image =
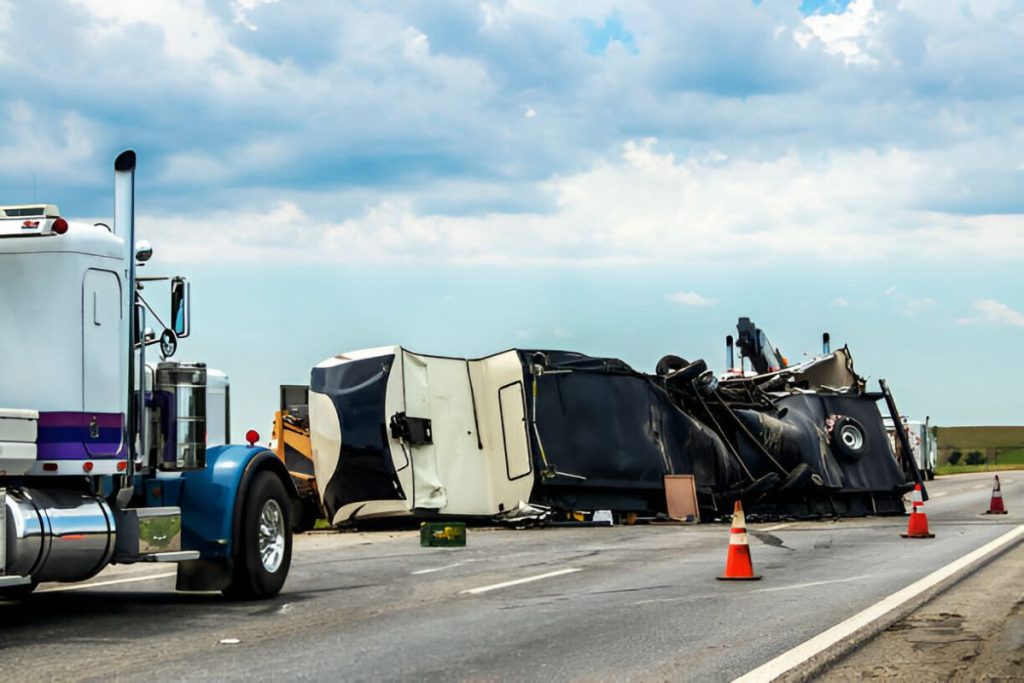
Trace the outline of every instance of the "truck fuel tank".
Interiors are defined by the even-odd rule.
[[[33,581],[76,581],[90,578],[106,566],[112,557],[115,544],[115,524],[113,512],[104,500],[81,492],[44,490],[21,487],[7,489],[5,505],[6,513],[6,560],[5,573],[32,577]]]

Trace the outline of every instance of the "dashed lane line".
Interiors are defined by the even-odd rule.
[[[812,587],[831,584],[851,582],[871,578],[876,575],[870,574],[838,579],[827,580],[797,584],[793,584],[769,588],[757,589],[751,592],[773,592]]]
[[[513,586],[577,572],[582,571],[582,568],[567,568],[542,574],[485,586],[464,590],[459,593],[463,594],[470,594],[474,595]]]

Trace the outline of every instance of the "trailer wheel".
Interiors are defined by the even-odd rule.
[[[294,520],[294,530],[299,531],[308,531],[314,529],[317,521],[322,517],[318,500],[306,498],[300,500],[298,507],[298,512],[297,519]]]
[[[281,481],[274,473],[266,471],[257,472],[245,493],[239,537],[236,542],[232,583],[222,591],[226,596],[238,599],[257,599],[273,597],[281,590],[287,576],[290,565],[292,546],[291,510],[289,498]]]
[[[859,460],[868,450],[869,446],[868,435],[862,424],[853,418],[843,416],[836,420],[831,431],[831,442],[833,447],[839,454],[852,461]]]
[[[793,468],[779,486],[773,493],[779,495],[801,491],[811,484],[814,473],[806,463],[799,463]]]
[[[659,376],[663,376],[680,369],[688,365],[688,361],[676,355],[667,355],[660,359],[656,366],[655,374]]]

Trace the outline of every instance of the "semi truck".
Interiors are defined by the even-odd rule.
[[[906,416],[901,416],[900,421],[907,436],[907,442],[911,450],[914,461],[927,480],[933,480],[935,476],[935,469],[937,465],[937,440],[934,426],[930,422],[930,416],[923,421],[911,419]],[[893,420],[885,417],[885,426],[894,452],[898,452],[900,446],[896,436]]]
[[[246,445],[230,445],[228,377],[200,362],[172,361],[179,339],[190,336],[190,288],[187,278],[140,275],[138,269],[152,257],[152,247],[135,236],[135,153],[127,149],[114,162],[114,217],[112,226],[68,221],[53,203],[0,207],[0,598],[25,598],[40,582],[83,582],[113,563],[176,562],[178,591],[217,591],[236,599],[268,598],[280,592],[289,571],[292,544],[291,511],[299,496],[284,465],[270,450],[255,446],[259,434],[249,431]],[[167,297],[167,313],[159,315],[153,299]],[[152,346],[159,347],[159,360],[149,358]]]

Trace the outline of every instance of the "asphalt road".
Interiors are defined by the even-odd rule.
[[[42,586],[28,603],[0,603],[0,679],[86,680],[271,679],[416,680],[727,680],[750,670],[1024,522],[1024,471],[1001,474],[1009,516],[986,516],[992,475],[961,475],[932,482],[927,510],[935,540],[900,539],[906,519],[892,518],[754,525],[784,543],[784,548],[751,537],[754,568],[765,577],[760,582],[717,582],[725,560],[728,527],[719,525],[511,530],[470,529],[467,548],[420,549],[416,532],[317,534],[298,537],[289,580],[278,599],[261,603],[229,603],[213,595],[173,593],[172,566],[113,568],[91,581],[108,585]],[[493,586],[541,575],[548,578],[500,587]]]

